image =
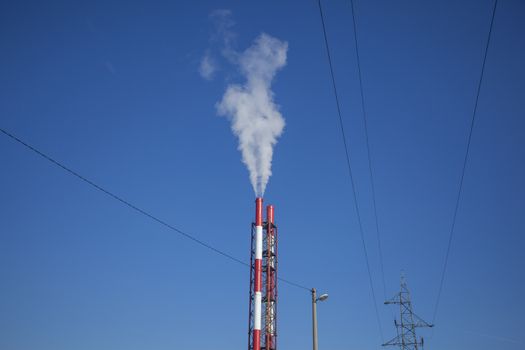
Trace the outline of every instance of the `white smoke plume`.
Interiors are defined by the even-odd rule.
[[[238,55],[236,62],[246,80],[242,85],[233,84],[229,85],[222,99],[217,105],[218,113],[230,119],[232,130],[239,140],[238,148],[241,152],[243,161],[248,168],[252,185],[256,195],[261,197],[264,193],[271,173],[273,149],[285,126],[285,122],[277,106],[274,102],[271,84],[276,72],[286,65],[288,43],[262,33],[254,42],[252,46]]]
[[[207,80],[212,80],[215,73],[217,69],[217,66],[215,62],[209,54],[205,54],[207,55],[204,55],[201,61],[199,68],[199,72],[202,78],[206,79]]]

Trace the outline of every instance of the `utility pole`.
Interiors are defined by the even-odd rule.
[[[313,346],[313,350],[318,350],[318,346],[317,323],[317,298],[316,289],[314,288],[313,287],[311,291],[312,295],[312,322]]]
[[[328,294],[322,294],[321,296],[317,297],[317,293],[315,288],[311,288],[312,300],[312,324],[313,346],[313,350],[318,350],[318,342],[317,321],[317,302],[322,301],[320,302],[327,300],[328,298]]]
[[[413,312],[410,298],[410,294],[403,274],[401,277],[400,292],[394,296],[391,300],[385,301],[386,305],[392,304],[399,305],[400,309],[400,323],[394,320],[397,332],[397,336],[381,346],[397,346],[402,350],[415,350],[422,349],[424,344],[423,338],[417,338],[416,332],[416,328],[427,327],[433,327],[434,325],[428,323],[419,317]]]

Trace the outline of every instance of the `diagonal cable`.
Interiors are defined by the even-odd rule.
[[[321,0],[318,0],[319,11],[321,20],[325,44],[331,76],[332,83],[339,121],[340,128],[344,146],[349,177],[351,183],[354,205],[358,220],[360,235],[364,253],[369,281],[371,293],[373,300],[375,313],[382,342],[384,342],[383,333],[377,305],[377,302],[372,279],[369,259],[364,236],[364,231],[357,198],[356,188],[351,165],[348,145],[346,139],[345,131],[343,123],[340,105],[334,73],[328,40],[326,30],[324,16],[322,9]]]
[[[128,207],[158,223],[188,239],[201,246],[210,250],[215,253],[244,266],[250,267],[249,264],[219,249],[214,247],[210,244],[205,242],[186,232],[181,230],[152,214],[144,210],[121,197],[104,188],[77,172],[39,150],[11,133],[1,128],[0,127],[0,132],[22,145],[63,170],[81,180],[97,190],[105,194]],[[295,287],[309,291],[311,289],[299,284],[283,278],[277,278],[281,281]]]
[[[492,11],[492,15],[482,63],[479,81],[478,83],[474,106],[472,114],[466,149],[463,162],[458,192],[456,199],[449,237],[445,257],[445,259],[442,270],[436,303],[434,309],[432,322],[434,325],[442,293],[448,262],[450,252],[455,232],[455,228],[458,210],[460,202],[463,186],[465,173],[469,155],[473,130],[475,123],[481,87],[483,80],[486,61],[490,42],[492,34],[493,25],[496,12],[497,4],[498,0],[495,0]]]
[[[387,299],[386,284],[385,279],[383,257],[379,224],[377,209],[375,184],[372,167],[372,161],[369,138],[367,118],[367,114],[365,106],[364,92],[362,78],[358,40],[357,31],[357,25],[355,17],[355,10],[354,1],[350,0],[351,5],[353,26],[355,50],[357,62],[358,74],[360,90],[361,104],[362,109],[365,134],[368,163],[368,167],[371,184],[373,208],[376,229],[378,249],[380,261],[380,265],[382,280],[384,298]]]

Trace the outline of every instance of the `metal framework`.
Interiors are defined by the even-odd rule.
[[[418,338],[416,334],[416,328],[427,327],[433,327],[434,325],[428,323],[415,314],[412,309],[412,305],[409,291],[404,276],[401,276],[400,292],[394,296],[391,300],[385,301],[386,305],[392,304],[399,305],[400,309],[400,323],[394,320],[397,332],[397,336],[381,346],[397,346],[402,350],[415,350],[422,349],[424,344],[423,338]]]
[[[276,332],[277,310],[276,306],[277,300],[277,228],[274,222],[274,207],[270,205],[267,208],[267,220],[265,224],[266,232],[264,245],[266,248],[263,254],[264,258],[263,279],[264,277],[266,288],[266,293],[263,299],[265,313],[264,316],[264,327],[265,335],[263,339],[262,349],[269,350],[276,350]]]
[[[274,221],[274,207],[270,205],[266,208],[267,210],[266,221],[262,222],[263,235],[262,236],[262,243],[263,244],[261,269],[258,268],[257,247],[257,227],[258,219],[251,225],[250,264],[249,312],[248,335],[248,350],[276,350],[277,346],[277,254],[278,231]],[[256,295],[259,290],[262,295],[260,312],[255,312],[257,300]],[[256,282],[258,273],[261,275],[261,283]],[[260,316],[260,320],[256,319]],[[260,333],[256,331],[260,329]]]

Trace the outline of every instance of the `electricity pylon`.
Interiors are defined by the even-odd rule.
[[[400,323],[394,320],[397,332],[397,336],[381,346],[398,346],[402,350],[415,350],[422,349],[424,344],[423,338],[417,338],[416,332],[416,328],[425,327],[433,327],[434,325],[428,323],[413,313],[410,295],[404,276],[402,275],[400,284],[401,288],[399,293],[394,296],[391,300],[385,301],[385,305],[394,304],[400,306]]]

